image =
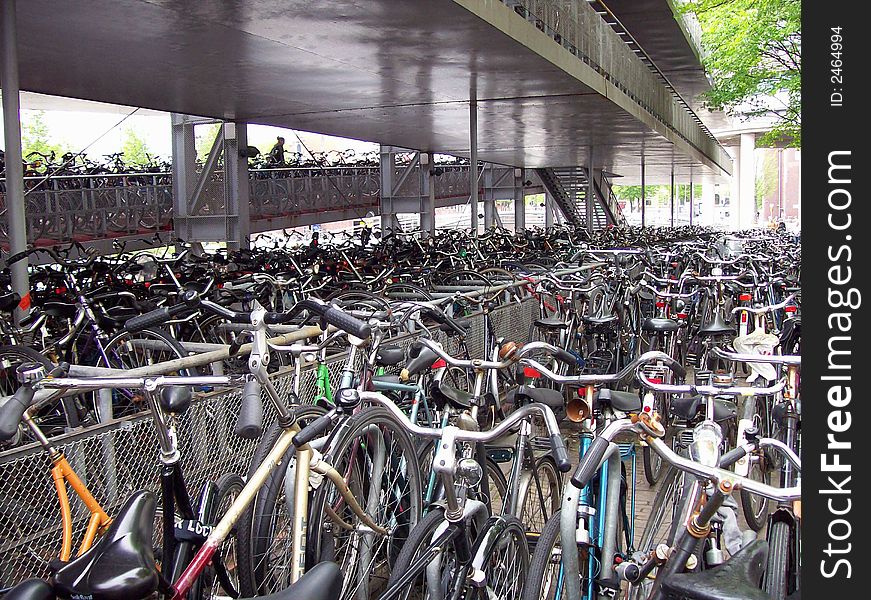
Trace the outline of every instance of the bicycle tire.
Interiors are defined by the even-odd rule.
[[[557,511],[549,519],[538,538],[530,561],[530,565],[521,600],[549,600],[559,597],[565,597],[565,588],[556,589],[556,585],[561,579],[560,575],[562,550],[560,531],[561,527],[560,520],[561,511]],[[579,570],[582,581],[587,569],[586,564],[587,553],[579,551]]]
[[[752,494],[741,488],[740,493],[742,511],[746,521],[753,531],[759,532],[766,525],[770,502],[766,499]],[[745,404],[745,418],[749,417],[753,422],[757,422],[756,415],[762,424],[761,436],[766,437],[770,436],[768,418],[768,400],[764,398],[754,398],[750,397]],[[767,454],[763,452],[748,456],[749,464],[748,477],[766,484],[771,484],[771,468]]]
[[[556,513],[562,501],[561,492],[562,488],[560,473],[553,458],[549,455],[544,455],[536,460],[533,475],[525,492],[523,501],[519,503],[520,509],[519,519],[523,524],[528,533],[540,534],[551,515]],[[537,478],[541,489],[541,494],[539,494],[539,488],[536,484]],[[542,504],[545,504],[545,513],[542,513]],[[545,480],[547,484],[547,492],[545,488]],[[550,495],[545,494],[549,491]]]
[[[512,599],[521,597],[529,571],[529,549],[524,526],[516,517],[509,515],[491,519],[482,534],[478,536],[478,547],[473,550],[473,555],[485,557],[480,565],[486,584],[481,592],[488,598]],[[501,529],[494,535],[486,535],[495,528]],[[499,575],[507,573],[504,577]]]
[[[785,521],[776,521],[769,524],[768,541],[769,547],[766,570],[763,579],[763,590],[774,600],[783,600],[789,594],[790,571],[795,568],[791,546],[791,531],[790,524]]]
[[[416,444],[401,422],[385,407],[370,405],[349,419],[342,434],[333,440],[325,454],[334,468],[343,474],[363,509],[379,524],[389,529],[391,533],[376,540],[373,533],[360,534],[358,527],[349,533],[340,526],[333,527],[326,506],[333,506],[346,523],[355,523],[359,519],[339,499],[334,486],[327,481],[315,491],[310,504],[307,543],[307,565],[312,566],[323,560],[334,560],[339,563],[345,576],[342,598],[358,597],[358,592],[368,590],[367,598],[388,579],[382,569],[389,570],[414,525],[419,521],[422,510],[422,491]],[[371,443],[376,432],[384,443],[384,464],[378,469],[377,443]],[[381,485],[371,485],[377,473]]]
[[[19,386],[16,370],[21,364],[32,362],[42,365],[48,373],[53,367],[53,363],[45,356],[30,347],[13,345],[1,345],[0,350],[0,396],[12,396]],[[63,432],[64,425],[79,421],[76,414],[72,420],[67,413],[67,403],[63,402],[58,403],[40,410],[37,419],[46,434],[50,436]],[[27,436],[19,427],[19,432],[10,440],[0,443],[0,449],[10,448],[25,441]],[[47,418],[48,424],[44,422]]]
[[[252,597],[285,589],[289,583],[282,580],[277,581],[274,587],[269,587],[265,572],[267,565],[262,558],[273,545],[279,518],[283,515],[276,510],[276,505],[281,503],[284,490],[283,482],[288,467],[295,452],[295,447],[291,446],[242,515],[237,525],[237,554],[240,591],[244,597]],[[276,421],[263,434],[254,452],[248,472],[249,478],[259,465],[263,463],[277,440],[281,430]],[[294,408],[297,420],[302,425],[324,414],[325,409],[315,406],[300,406]]]
[[[229,579],[229,583],[232,589],[225,589],[223,582],[217,581],[218,577],[213,563],[209,564],[197,580],[192,588],[189,599],[214,600],[223,597],[239,598],[239,593],[237,540],[238,524],[220,546],[219,553]],[[224,473],[216,482],[215,517],[214,522],[208,525],[216,525],[227,511],[229,507],[243,489],[245,484],[241,477],[233,473]]]
[[[444,508],[439,506],[432,509],[411,531],[396,559],[393,570],[387,584],[389,588],[397,581],[398,577],[406,573],[419,554],[429,546],[433,534],[440,525],[445,521]],[[422,575],[417,577],[409,586],[404,595],[400,596],[403,600],[422,600],[429,597],[426,593]],[[449,553],[449,549],[443,548],[439,555],[442,559],[442,565],[445,566],[445,558],[452,559],[456,564],[456,558]],[[419,585],[425,589],[419,591],[414,588]]]
[[[172,359],[185,357],[189,354],[183,349],[178,341],[166,330],[156,329],[145,329],[135,333],[122,331],[109,340],[103,349],[105,356],[100,356],[96,366],[127,370]],[[94,392],[94,407],[98,422],[130,415],[147,410],[146,406],[136,406],[135,395],[126,390],[114,390],[112,394],[112,415],[100,415],[97,406],[97,392]],[[135,352],[131,340],[146,338],[163,343],[164,349],[141,349]],[[190,368],[178,372],[184,375],[198,375],[198,369]],[[158,353],[163,352],[166,356]]]

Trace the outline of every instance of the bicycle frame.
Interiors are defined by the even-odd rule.
[[[68,484],[84,504],[90,514],[84,536],[78,549],[77,556],[82,554],[92,546],[97,534],[104,531],[111,524],[111,519],[73,469],[63,452],[56,448],[45,436],[28,411],[22,420],[30,429],[35,438],[45,450],[52,463],[50,471],[60,505],[62,528],[62,540],[61,551],[58,558],[63,561],[68,561],[72,555],[72,514],[67,487]]]

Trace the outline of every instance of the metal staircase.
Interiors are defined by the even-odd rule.
[[[587,218],[587,195],[589,184],[587,169],[583,167],[536,168],[537,174],[569,223],[577,227],[586,228]],[[603,177],[602,181],[594,181],[595,198],[592,199],[593,231],[603,229],[612,224],[621,225],[624,221],[609,183]]]

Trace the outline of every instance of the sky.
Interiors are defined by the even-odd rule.
[[[49,131],[50,141],[79,150],[87,148],[86,154],[93,159],[121,150],[126,128],[131,129],[146,142],[151,154],[169,160],[171,156],[171,127],[170,114],[156,111],[23,92],[21,96],[21,118],[23,126],[33,119],[37,111],[43,111],[43,119]],[[314,152],[336,149],[352,149],[359,153],[379,149],[377,144],[299,131],[301,140]],[[292,130],[252,124],[248,128],[249,144],[257,147],[263,152],[268,152],[279,135],[286,138],[285,149],[306,153],[302,148],[297,150],[298,142]],[[0,115],[0,131],[3,131],[2,113]],[[0,136],[0,149],[6,145]]]

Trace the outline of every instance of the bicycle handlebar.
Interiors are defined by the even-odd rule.
[[[573,485],[576,481],[586,484],[593,474],[597,471],[610,443],[622,432],[633,431],[642,435],[650,447],[668,463],[680,470],[691,474],[701,479],[709,480],[718,485],[722,482],[729,482],[732,489],[743,489],[749,492],[779,502],[801,499],[801,485],[785,488],[778,488],[744,477],[719,467],[710,467],[681,456],[676,453],[658,437],[653,436],[643,430],[639,424],[631,419],[627,418],[611,422],[594,441],[584,455],[571,479]]]
[[[770,387],[752,387],[740,386],[720,387],[711,385],[671,384],[654,383],[640,369],[636,374],[641,385],[648,389],[669,394],[689,394],[707,396],[760,396],[778,393],[784,389],[787,381],[783,380]]]
[[[732,309],[733,314],[744,311],[756,314],[763,314],[772,311],[783,309],[795,298],[796,294],[793,293],[786,298],[781,303],[754,308],[750,307],[739,306]]]
[[[580,386],[620,382],[630,375],[639,367],[655,361],[664,361],[671,370],[681,379],[686,378],[686,370],[681,364],[667,354],[657,351],[651,351],[643,354],[634,360],[618,373],[610,374],[561,375],[554,373],[533,359],[522,359],[523,363],[537,370],[543,375],[554,382],[566,385],[580,385]]]
[[[397,418],[404,428],[413,435],[435,439],[441,438],[445,429],[451,428],[454,434],[453,438],[458,441],[485,443],[498,439],[509,433],[511,429],[521,421],[537,413],[544,419],[556,463],[561,472],[567,472],[571,467],[566,447],[553,412],[550,407],[540,403],[531,403],[517,409],[510,414],[494,428],[487,432],[462,430],[454,426],[448,426],[444,428],[429,428],[420,426],[411,422],[407,416],[388,398],[381,393],[364,391],[359,393],[361,400],[376,403],[385,407]]]
[[[162,324],[174,317],[201,307],[232,321],[253,324],[259,313],[265,325],[286,324],[292,322],[299,314],[305,311],[320,317],[323,321],[360,339],[368,339],[371,333],[371,326],[348,314],[339,308],[314,298],[299,302],[286,312],[267,312],[263,311],[237,312],[210,301],[203,299],[193,290],[188,290],[182,296],[183,302],[169,307],[162,307],[126,321],[125,328],[129,331],[138,331]]]

